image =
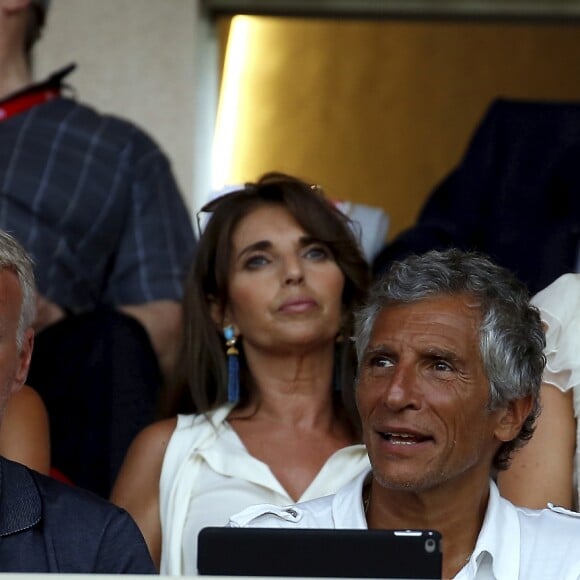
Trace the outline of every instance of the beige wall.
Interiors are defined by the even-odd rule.
[[[293,173],[320,184],[333,196],[383,206],[392,218],[391,236],[412,224],[424,200],[437,182],[458,162],[473,131],[491,100],[497,96],[525,98],[580,100],[580,25],[450,21],[328,21],[263,18],[255,21],[244,88],[240,96],[240,121],[236,129],[235,156],[231,171],[231,181],[238,182],[256,178],[261,172],[276,169]]]
[[[80,66],[70,79],[79,99],[92,104],[104,112],[111,112],[129,118],[148,131],[162,146],[172,161],[177,179],[188,202],[191,197],[195,94],[194,65],[197,0],[53,0],[45,33],[37,48],[35,56],[35,76],[41,78],[54,70],[74,60]]]

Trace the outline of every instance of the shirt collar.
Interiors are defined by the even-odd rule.
[[[0,106],[5,103],[11,100],[20,98],[32,93],[49,89],[56,89],[60,90],[64,85],[63,81],[68,75],[76,69],[76,63],[72,63],[51,74],[49,77],[42,81],[35,83],[29,85],[20,90],[10,94],[0,100]]]
[[[368,528],[363,506],[362,491],[363,486],[371,474],[370,469],[361,474],[350,483],[339,490],[334,497],[332,504],[332,509],[333,519],[337,528],[343,528],[364,529]]]
[[[0,456],[0,536],[4,536],[30,528],[40,521],[42,512],[40,496],[31,474],[28,469],[21,465],[12,462]]]
[[[495,483],[490,480],[490,491],[488,504],[482,527],[473,552],[468,563],[462,572],[467,572],[465,578],[489,578],[490,567],[494,578],[518,578],[520,566],[520,528],[519,519],[515,507],[501,496]],[[461,571],[457,578],[463,578]]]
[[[501,497],[495,483],[490,480],[490,491],[487,509],[475,548],[468,562],[456,578],[489,578],[489,570],[493,571],[493,578],[518,578],[520,566],[520,527],[519,520],[515,507],[508,501]],[[337,528],[353,528],[364,529],[368,527],[366,521],[362,499],[362,489],[370,474],[369,470],[338,491],[334,498],[332,505],[333,518]]]

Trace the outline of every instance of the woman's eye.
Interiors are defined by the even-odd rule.
[[[305,256],[310,259],[317,260],[322,260],[328,258],[329,254],[328,249],[322,246],[313,246],[306,249]]]
[[[250,269],[256,269],[267,264],[269,260],[263,255],[255,255],[248,257],[244,264],[244,267]]]

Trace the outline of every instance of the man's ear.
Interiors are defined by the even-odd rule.
[[[34,332],[32,328],[27,328],[24,334],[22,346],[18,355],[18,366],[12,388],[13,393],[19,390],[25,383],[30,365],[34,341]]]
[[[510,401],[506,407],[501,410],[498,424],[495,431],[495,435],[498,440],[502,442],[507,442],[516,438],[520,432],[523,424],[532,410],[534,402],[533,395],[528,396]]]

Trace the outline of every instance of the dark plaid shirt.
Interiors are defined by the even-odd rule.
[[[92,109],[67,98],[57,98],[0,122],[0,228],[11,233],[23,244],[35,261],[38,288],[43,295],[64,307],[77,312],[89,310],[100,304],[115,306],[181,298],[184,272],[192,256],[194,240],[190,217],[178,190],[167,159],[150,137],[129,122],[114,117],[99,114]]]

